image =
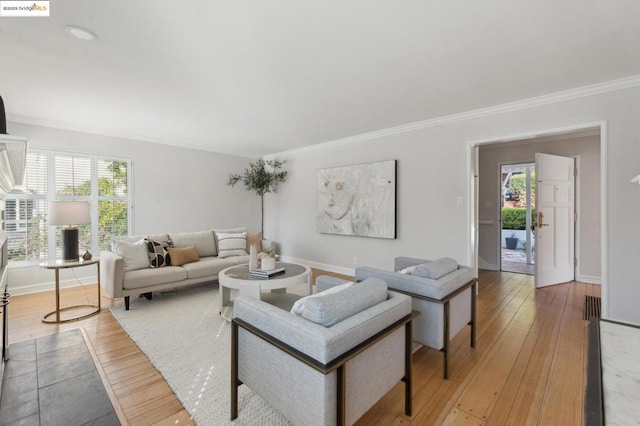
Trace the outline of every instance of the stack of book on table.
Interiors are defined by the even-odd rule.
[[[251,269],[250,272],[251,276],[255,278],[268,278],[274,275],[281,273],[285,271],[285,267],[276,267],[278,268],[268,270],[264,269]]]

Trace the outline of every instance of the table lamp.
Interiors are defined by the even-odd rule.
[[[61,232],[62,246],[62,261],[79,261],[78,229],[74,225],[87,224],[91,223],[89,204],[87,201],[53,201],[49,203],[48,220],[50,226],[65,225]]]

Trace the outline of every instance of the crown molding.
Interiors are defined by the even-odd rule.
[[[411,123],[374,131],[304,147],[284,151],[277,154],[296,153],[306,151],[310,151],[354,143],[402,133],[448,124],[532,108],[571,100],[640,86],[640,75],[627,77],[568,90],[498,105]]]
[[[406,124],[320,143],[314,145],[262,155],[266,157],[270,156],[310,151],[354,143],[417,130],[510,112],[597,95],[640,86],[640,74],[627,77],[568,90],[498,105]],[[44,127],[81,132],[103,136],[114,137],[172,146],[178,146],[189,149],[208,151],[228,155],[252,158],[260,156],[243,153],[238,153],[231,150],[219,150],[207,149],[193,144],[185,143],[178,145],[173,141],[169,141],[154,137],[121,133],[88,126],[80,126],[67,123],[12,114],[6,114],[7,121]]]
[[[11,114],[6,114],[7,121],[16,123],[50,128],[91,134],[99,136],[116,138],[170,146],[201,151],[213,152],[219,154],[241,157],[252,158],[258,158],[260,155],[244,154],[229,150],[215,150],[184,142],[177,143],[174,141],[160,138],[141,135],[124,133],[88,126],[77,125],[68,123],[30,117],[21,115]]]

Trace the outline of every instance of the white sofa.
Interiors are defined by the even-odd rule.
[[[110,251],[100,251],[100,275],[101,283],[109,295],[114,298],[124,297],[126,310],[130,309],[130,297],[143,294],[149,298],[154,291],[171,290],[187,286],[217,281],[218,273],[225,268],[238,264],[248,263],[248,255],[237,255],[222,258],[218,256],[218,246],[217,235],[224,233],[238,233],[247,232],[247,228],[232,228],[193,232],[128,236],[115,239],[112,243]],[[170,265],[161,267],[152,267],[148,264],[137,264],[129,259],[125,253],[118,254],[118,242],[133,243],[139,242],[145,238],[162,243],[171,241],[174,248],[183,248],[194,245],[200,260],[179,266]],[[263,249],[270,247],[272,243],[262,239]]]

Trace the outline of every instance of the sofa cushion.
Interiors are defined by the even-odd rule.
[[[174,266],[169,266],[161,268],[149,268],[130,271],[125,274],[123,282],[123,289],[144,289],[152,286],[176,282],[176,285],[187,278],[187,273],[182,267]]]
[[[262,251],[262,235],[261,231],[256,233],[247,233],[246,238],[246,252],[248,253],[250,252],[250,248],[252,245],[256,246],[256,252],[259,252],[258,253]]]
[[[437,280],[457,270],[458,266],[456,260],[449,258],[443,258],[422,264],[416,266],[415,270],[413,271],[413,275]]]
[[[386,300],[387,298],[387,284],[382,280],[378,278],[370,278],[365,280],[360,284],[351,286],[338,292],[333,292],[316,297],[307,299],[304,303],[304,308],[300,315],[306,319],[326,327],[332,326],[347,318]]]
[[[167,249],[169,247],[173,247],[171,240],[165,241],[157,241],[146,238],[144,240],[147,247],[148,255],[151,268],[155,268],[162,267],[170,265],[170,258],[169,253]]]
[[[199,261],[199,257],[196,249],[194,245],[192,245],[187,247],[177,248],[168,247],[167,249],[171,258],[171,264],[174,266],[180,266],[188,263],[195,262]]]
[[[129,242],[122,240],[117,240],[114,242],[116,253],[124,258],[124,270],[129,271],[147,268],[150,266],[148,253],[144,238],[143,238],[135,242]]]
[[[170,234],[170,238],[173,242],[173,246],[177,248],[182,248],[194,245],[198,253],[199,257],[216,256],[217,253],[213,231],[199,231],[197,232],[192,232],[174,233]]]
[[[223,258],[233,256],[242,256],[247,254],[246,249],[246,232],[239,233],[217,233],[218,241],[218,257]]]
[[[187,278],[190,279],[202,278],[210,276],[214,281],[216,278],[218,273],[222,270],[228,267],[233,266],[236,264],[231,258],[203,257],[198,262],[188,263],[181,266],[187,273]]]

